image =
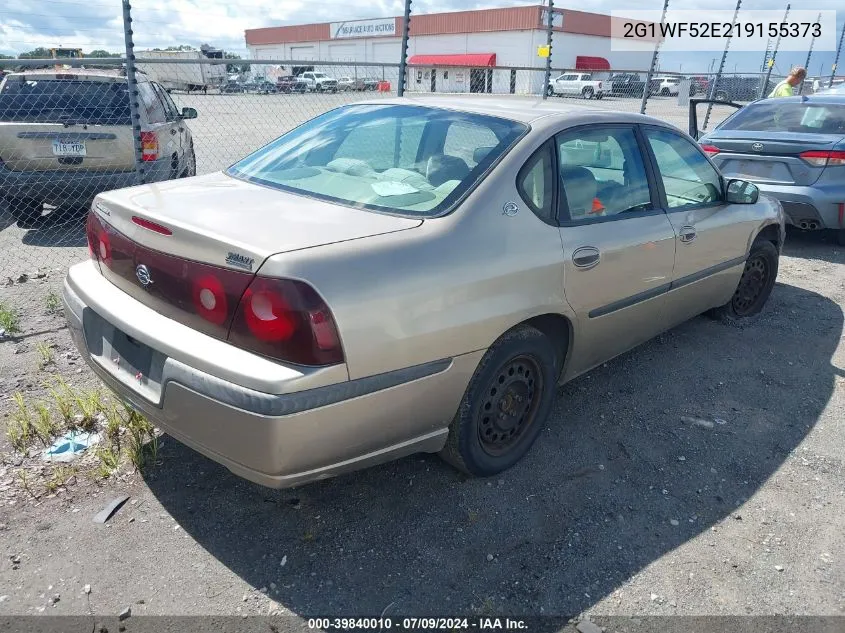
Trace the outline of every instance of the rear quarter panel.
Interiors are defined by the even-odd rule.
[[[558,229],[539,220],[516,193],[516,173],[535,146],[527,138],[511,152],[450,216],[426,220],[416,229],[277,255],[266,261],[258,274],[303,279],[312,284],[328,303],[338,323],[350,376],[354,379],[488,348],[504,332],[524,320],[546,313],[570,314],[563,292],[562,249]],[[514,201],[521,210],[513,217],[503,214],[503,204]]]

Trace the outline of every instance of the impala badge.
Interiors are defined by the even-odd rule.
[[[254,259],[235,252],[229,252],[225,260],[227,264],[240,268],[251,271],[254,263]]]
[[[513,202],[507,202],[503,207],[503,214],[507,216],[513,216],[517,214],[519,210],[519,208],[517,204]]]
[[[751,149],[758,152],[762,151],[764,148],[763,144],[759,142],[756,142],[751,145]]]
[[[152,284],[153,282],[151,278],[150,272],[147,266],[143,264],[139,264],[136,268],[135,272],[138,279],[142,286],[146,287]]]

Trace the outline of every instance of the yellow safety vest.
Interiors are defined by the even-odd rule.
[[[776,97],[788,97],[794,95],[794,90],[792,86],[785,80],[776,85],[776,86],[769,95],[769,98]]]

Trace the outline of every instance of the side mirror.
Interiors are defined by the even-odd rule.
[[[759,198],[759,190],[757,186],[750,182],[739,179],[733,179],[728,182],[726,189],[726,201],[730,204],[755,204]]]
[[[197,110],[191,107],[183,107],[181,114],[181,119],[196,119],[198,115]]]

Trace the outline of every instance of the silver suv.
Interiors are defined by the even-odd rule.
[[[101,192],[137,184],[127,78],[118,70],[52,69],[9,73],[0,84],[0,195],[9,211],[22,227],[30,227],[42,216],[44,203],[71,210],[89,206],[95,195]],[[168,93],[158,84],[139,73],[138,78],[141,136],[146,183],[196,175],[196,160],[191,132],[184,120],[198,116],[194,108],[178,109]]]

